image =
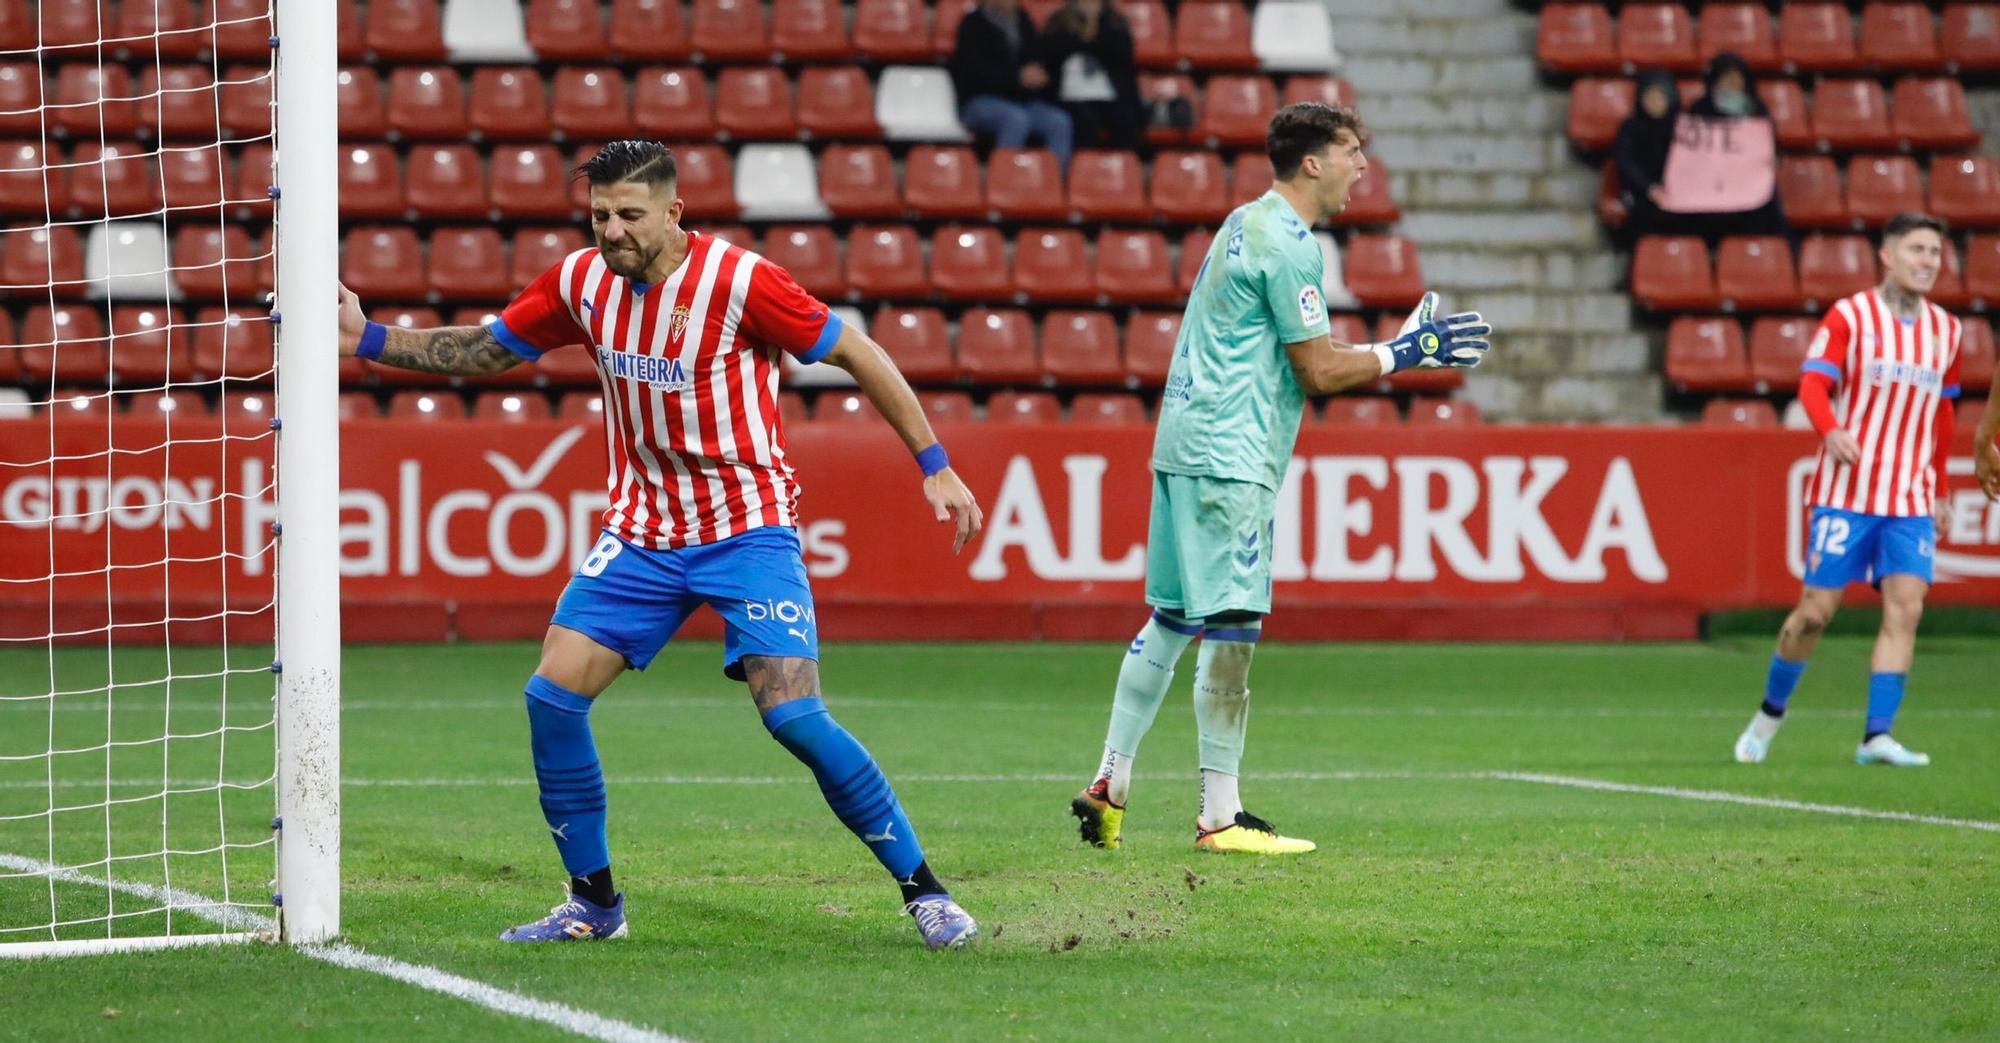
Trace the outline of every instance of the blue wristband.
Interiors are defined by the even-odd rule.
[[[382,353],[386,343],[387,327],[381,323],[370,321],[366,323],[355,355],[359,358],[369,360],[378,359]]]
[[[932,445],[918,452],[915,457],[925,477],[930,477],[949,467],[949,461],[946,452],[940,443],[933,443]]]

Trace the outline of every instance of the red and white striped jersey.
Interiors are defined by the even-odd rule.
[[[1936,493],[1935,455],[1949,450],[1937,442],[1937,415],[1959,392],[1960,321],[1925,300],[1916,319],[1898,320],[1874,288],[1840,300],[1826,315],[1811,344],[1804,371],[1822,373],[1836,382],[1835,419],[1859,444],[1861,457],[1853,466],[1833,462],[1822,448],[1809,492],[1809,504],[1880,516],[1929,516]]]
[[[505,347],[530,360],[555,347],[582,342],[593,351],[604,395],[609,501],[604,527],[641,546],[663,549],[715,542],[766,525],[794,526],[799,486],[787,461],[778,407],[779,350],[810,363],[830,352],[843,325],[828,307],[799,287],[785,270],[756,254],[702,233],[688,232],[689,252],[677,270],[659,284],[636,284],[611,272],[594,247],[574,252],[536,279],[488,327]]]

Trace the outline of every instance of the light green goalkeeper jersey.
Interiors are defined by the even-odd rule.
[[[1213,241],[1189,299],[1171,362],[1156,433],[1152,467],[1159,472],[1252,481],[1276,492],[1292,453],[1305,399],[1283,346],[1327,334],[1330,328],[1321,288],[1324,258],[1310,230],[1287,201],[1274,190],[1232,212]]]

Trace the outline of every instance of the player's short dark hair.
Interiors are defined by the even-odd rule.
[[[1912,211],[1900,213],[1892,217],[1884,226],[1883,239],[1885,243],[1919,229],[1929,229],[1943,238],[1948,234],[1946,223],[1941,219],[1925,213]]]
[[[1270,120],[1267,130],[1267,151],[1276,179],[1283,181],[1295,176],[1305,156],[1319,152],[1333,143],[1341,130],[1348,130],[1360,141],[1366,136],[1360,115],[1351,108],[1316,102],[1302,102],[1282,107]]]
[[[607,186],[627,182],[640,182],[654,188],[677,183],[677,165],[673,153],[665,145],[655,141],[633,140],[620,140],[607,143],[575,170],[574,176],[585,178],[592,186]]]

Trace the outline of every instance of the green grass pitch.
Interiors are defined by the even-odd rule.
[[[535,805],[520,688],[536,657],[530,644],[350,648],[345,659],[344,930],[361,948],[700,1041],[990,1039],[1448,1040],[1993,1039],[2000,1033],[2000,833],[1977,828],[1549,785],[1483,773],[1532,773],[2000,822],[2000,656],[1990,638],[1924,640],[1898,736],[1937,759],[1926,771],[1855,767],[1869,648],[1864,639],[1831,639],[1811,666],[1767,765],[1730,764],[1729,748],[1760,693],[1768,638],[1647,646],[1270,645],[1258,651],[1244,792],[1248,806],[1321,849],[1288,862],[1233,859],[1194,851],[1195,755],[1188,658],[1142,754],[1120,853],[1081,847],[1065,805],[1098,759],[1120,645],[829,645],[822,673],[832,707],[895,781],[938,872],[982,923],[984,943],[969,953],[925,953],[884,874],[826,809],[807,772],[766,736],[743,688],[720,677],[717,645],[688,643],[614,686],[593,716],[610,786],[612,851],[633,924],[629,942],[583,946],[505,947],[494,936],[555,904],[563,877]],[[233,668],[225,736],[218,678],[152,684],[168,667],[161,650],[117,650],[115,699],[78,695],[52,716],[43,702],[0,702],[0,758],[73,747],[54,762],[0,760],[0,855],[46,859],[52,844],[42,811],[56,783],[59,860],[129,853],[264,839],[269,793],[175,795],[152,799],[160,779],[256,778],[270,768],[267,650],[174,649],[172,670],[182,676]],[[556,1039],[557,1030],[264,945],[201,951],[0,963],[0,1037],[31,1039]],[[0,880],[0,929],[48,920],[48,884]],[[255,902],[268,892],[269,848],[230,851],[228,893]],[[0,696],[47,690],[44,652],[0,656]],[[81,691],[105,683],[101,649],[59,653],[56,686]],[[214,896],[225,886],[219,857],[174,857],[172,885]],[[103,916],[102,888],[56,886],[61,916]],[[157,859],[118,863],[121,878],[162,882]],[[158,930],[143,916],[119,920],[121,932]]]

